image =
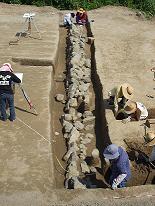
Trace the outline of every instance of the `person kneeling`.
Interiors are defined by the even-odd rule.
[[[129,99],[125,105],[123,110],[119,112],[118,111],[117,117],[117,119],[119,114],[120,116],[120,112],[123,112],[124,114],[124,118],[123,123],[125,123],[131,121],[137,121],[146,119],[148,117],[148,113],[147,109],[142,103],[138,102],[130,101]]]

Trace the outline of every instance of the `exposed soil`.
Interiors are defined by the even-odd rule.
[[[64,113],[63,111],[64,105],[60,103],[56,102],[54,98],[55,94],[60,93],[65,94],[64,80],[65,76],[66,66],[66,44],[67,30],[63,28],[60,28],[60,39],[58,51],[57,62],[54,73],[54,86],[52,89],[54,93],[52,97],[52,104],[51,108],[52,118],[52,133],[53,149],[51,157],[53,153],[54,165],[54,172],[56,188],[64,188],[64,178],[66,165],[62,158],[66,151],[66,145],[63,137],[62,128],[60,121],[60,116]],[[103,156],[102,157],[103,149],[110,143],[111,143],[105,115],[105,109],[103,109],[103,104],[104,100],[103,97],[102,84],[96,70],[96,62],[95,55],[100,55],[95,53],[95,46],[96,45],[92,44],[90,49],[90,45],[86,45],[86,52],[89,58],[91,56],[92,66],[92,71],[91,102],[89,106],[94,113],[96,117],[95,124],[95,131],[92,133],[96,135],[96,139],[88,147],[88,156],[90,155],[90,151],[95,147],[99,149],[101,157],[101,164],[97,171],[96,177],[92,177],[98,186],[103,188],[105,187],[103,174],[105,170]],[[144,148],[141,141],[135,138],[130,139],[128,138],[129,147],[127,147],[128,154],[129,154],[132,166],[132,178],[130,182],[129,181],[129,186],[136,185],[150,184],[154,184],[154,170],[148,165],[138,161],[136,158],[136,155],[132,148],[145,152],[148,156],[150,153],[150,148]],[[34,97],[38,103],[38,107],[44,108],[44,105],[39,104],[40,98],[35,89],[36,87],[36,82],[33,81],[32,74],[36,74],[32,67],[30,71],[26,71],[27,77],[27,86],[29,92],[33,85],[35,94]],[[36,118],[37,117],[33,117],[31,121],[35,121],[33,127],[38,129],[41,134],[47,133],[44,130],[46,123],[43,124],[40,118],[37,123]],[[24,116],[19,109],[16,114],[20,117],[24,117],[29,124],[29,115],[28,111]],[[38,80],[37,85],[41,87],[40,84],[44,71],[40,70],[37,74],[38,76]],[[105,66],[107,74],[107,81],[111,81],[111,75],[117,72],[113,69],[111,74],[108,73],[108,67]],[[39,181],[38,182],[41,191],[45,191],[43,187],[44,181],[42,177],[44,173],[43,169],[40,177],[43,182],[41,185]],[[124,46],[118,45],[119,51],[118,52],[122,59],[124,59],[121,55],[121,51]],[[21,15],[25,12],[25,8],[32,8],[28,6],[24,6],[20,11]],[[56,12],[56,9],[46,8],[49,14],[54,11]],[[12,128],[11,124],[10,127],[2,125],[6,130],[10,129],[10,133],[12,132]],[[132,43],[133,44],[138,41],[138,37],[135,36]],[[28,136],[31,137],[33,136],[30,131],[29,133],[25,133],[23,134]],[[110,40],[105,38],[108,43],[103,46],[108,49],[108,44]],[[21,107],[23,107],[23,100],[19,99],[18,106],[21,102]],[[35,8],[34,11],[42,12],[42,9]],[[155,117],[153,109],[150,117],[151,118]],[[109,55],[106,60],[109,62],[113,62],[113,59],[108,59]],[[33,83],[30,88],[29,84],[30,79]],[[49,163],[45,161],[42,168],[48,164]],[[8,9],[8,15],[11,11],[11,6],[9,5],[10,11]],[[24,66],[21,70],[22,71],[27,70]],[[108,86],[105,84],[107,91],[109,88],[109,84]],[[149,86],[145,92],[148,93],[149,90]],[[87,35],[92,35],[89,30]],[[4,9],[8,7],[4,3]],[[44,94],[43,88],[40,88],[42,92]],[[13,13],[16,13],[16,10],[14,9]],[[16,126],[18,130],[18,121]],[[102,62],[106,62],[104,58]],[[33,152],[35,148],[31,148]],[[9,162],[13,162],[12,158]],[[45,182],[49,182],[48,178]],[[46,90],[49,85],[46,85]],[[22,125],[20,129],[25,126]],[[107,34],[106,37],[110,37]],[[147,66],[151,66],[149,63]],[[50,77],[48,81],[51,81]],[[25,128],[22,130],[25,132]],[[36,154],[38,151],[36,148]],[[123,75],[121,78],[124,79]],[[50,182],[51,186],[53,183]],[[49,74],[49,71],[46,72]],[[46,96],[43,97],[46,99]],[[40,162],[40,159],[37,160]],[[17,8],[20,6],[16,6]],[[128,64],[130,65],[130,61]],[[45,117],[41,119],[45,119]],[[30,151],[26,151],[27,153]]]

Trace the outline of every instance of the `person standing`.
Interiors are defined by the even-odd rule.
[[[128,155],[125,150],[121,147],[118,147],[118,146],[114,144],[110,144],[110,145],[106,147],[103,153],[104,157],[110,161],[110,173],[109,184],[110,184],[112,189],[121,188],[126,187],[126,184],[129,179],[131,175],[129,159]]]
[[[15,113],[14,102],[14,94],[13,89],[12,87],[13,83],[21,83],[21,81],[13,72],[13,71],[12,67],[10,63],[4,63],[2,67],[0,69],[0,101],[1,119],[2,121],[6,121],[7,120],[6,107],[8,103],[8,105],[10,110],[10,114],[9,119],[10,121],[14,121],[16,117]]]

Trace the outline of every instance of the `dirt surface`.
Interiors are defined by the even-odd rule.
[[[98,135],[99,142],[105,142],[110,141],[127,149],[127,145],[122,141],[125,139],[132,141],[133,145],[140,141],[141,146],[144,141],[143,136],[145,132],[144,131],[143,121],[137,122],[131,122],[124,124],[120,121],[115,119],[112,110],[107,103],[108,93],[113,87],[126,82],[131,84],[134,88],[134,101],[142,102],[149,109],[151,109],[151,117],[153,117],[154,101],[155,94],[154,89],[153,73],[149,70],[155,65],[154,51],[155,53],[155,38],[154,21],[147,20],[141,17],[137,17],[135,12],[126,8],[120,7],[105,7],[105,8],[94,10],[93,12],[89,12],[89,17],[95,21],[91,23],[92,32],[95,38],[95,53],[97,74],[99,76],[97,85],[99,89],[100,96],[98,97],[100,104],[101,115],[104,120],[103,121],[102,128],[99,128]],[[142,184],[147,176],[148,170],[135,168],[134,162],[132,166],[133,173],[131,185]],[[154,177],[155,173],[153,170],[149,179]],[[103,152],[103,145],[99,152]],[[151,150],[147,150],[148,155],[150,154]],[[152,98],[145,96],[150,95],[154,97]],[[154,130],[154,126],[152,125],[152,130]]]
[[[56,171],[61,167],[55,159],[56,154],[60,160],[65,150],[65,146],[62,140],[61,126],[58,117],[62,114],[63,106],[53,101],[56,91],[64,91],[63,83],[55,81],[64,77],[61,68],[64,62],[64,54],[62,53],[57,57],[63,61],[56,67],[56,59],[58,48],[63,52],[64,50],[64,44],[58,47],[59,37],[59,23],[62,22],[62,14],[51,7],[40,8],[29,6],[7,5],[0,2],[0,26],[1,30],[0,39],[0,56],[1,54],[0,64],[7,62],[11,62],[15,71],[24,73],[24,87],[37,109],[39,116],[35,116],[28,106],[22,95],[20,90],[16,87],[15,101],[16,108],[17,120],[12,123],[8,121],[5,123],[0,122],[1,137],[0,146],[0,166],[1,170],[0,179],[0,205],[6,206],[21,205],[25,206],[29,205],[38,206],[61,205],[104,205],[141,205],[141,201],[146,205],[154,206],[154,187],[150,185],[138,187],[129,187],[124,190],[119,190],[113,191],[108,189],[67,191],[63,189],[56,190],[55,187],[62,188],[63,184],[63,170]],[[152,73],[147,69],[153,66],[154,61],[154,23],[137,18],[134,12],[125,8],[113,7],[107,7],[89,12],[90,18],[96,21],[90,25],[95,36],[95,48],[92,49],[93,67],[94,71],[92,73],[93,86],[92,90],[95,95],[95,101],[94,105],[97,119],[95,129],[95,134],[97,135],[96,144],[101,153],[106,144],[111,141],[126,147],[122,140],[126,137],[133,137],[136,133],[141,139],[145,129],[140,124],[130,123],[123,126],[121,122],[114,120],[112,111],[109,109],[104,110],[103,104],[107,96],[107,91],[124,80],[132,84],[135,88],[135,99],[141,101],[149,107],[153,107],[154,99],[146,97],[145,93],[153,95],[154,82],[152,80]],[[19,31],[23,23],[23,14],[30,11],[36,12],[35,21],[43,38],[40,40],[33,38],[22,38],[17,45],[13,45],[9,46],[9,41],[15,38],[15,34]],[[59,131],[59,135],[54,134]],[[60,148],[58,144],[63,144]],[[54,71],[58,68],[61,70]],[[108,123],[107,128],[106,119]]]

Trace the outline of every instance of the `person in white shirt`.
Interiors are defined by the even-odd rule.
[[[126,122],[133,121],[137,121],[146,119],[148,116],[148,111],[147,109],[142,103],[138,102],[130,101],[129,99],[125,105],[123,110],[124,114],[127,114],[128,116],[129,117],[124,120],[124,124]]]
[[[69,14],[65,14],[64,19],[64,26],[67,27],[67,26],[70,27],[72,26],[72,18],[76,17],[75,16],[75,14],[73,13],[67,13]]]

